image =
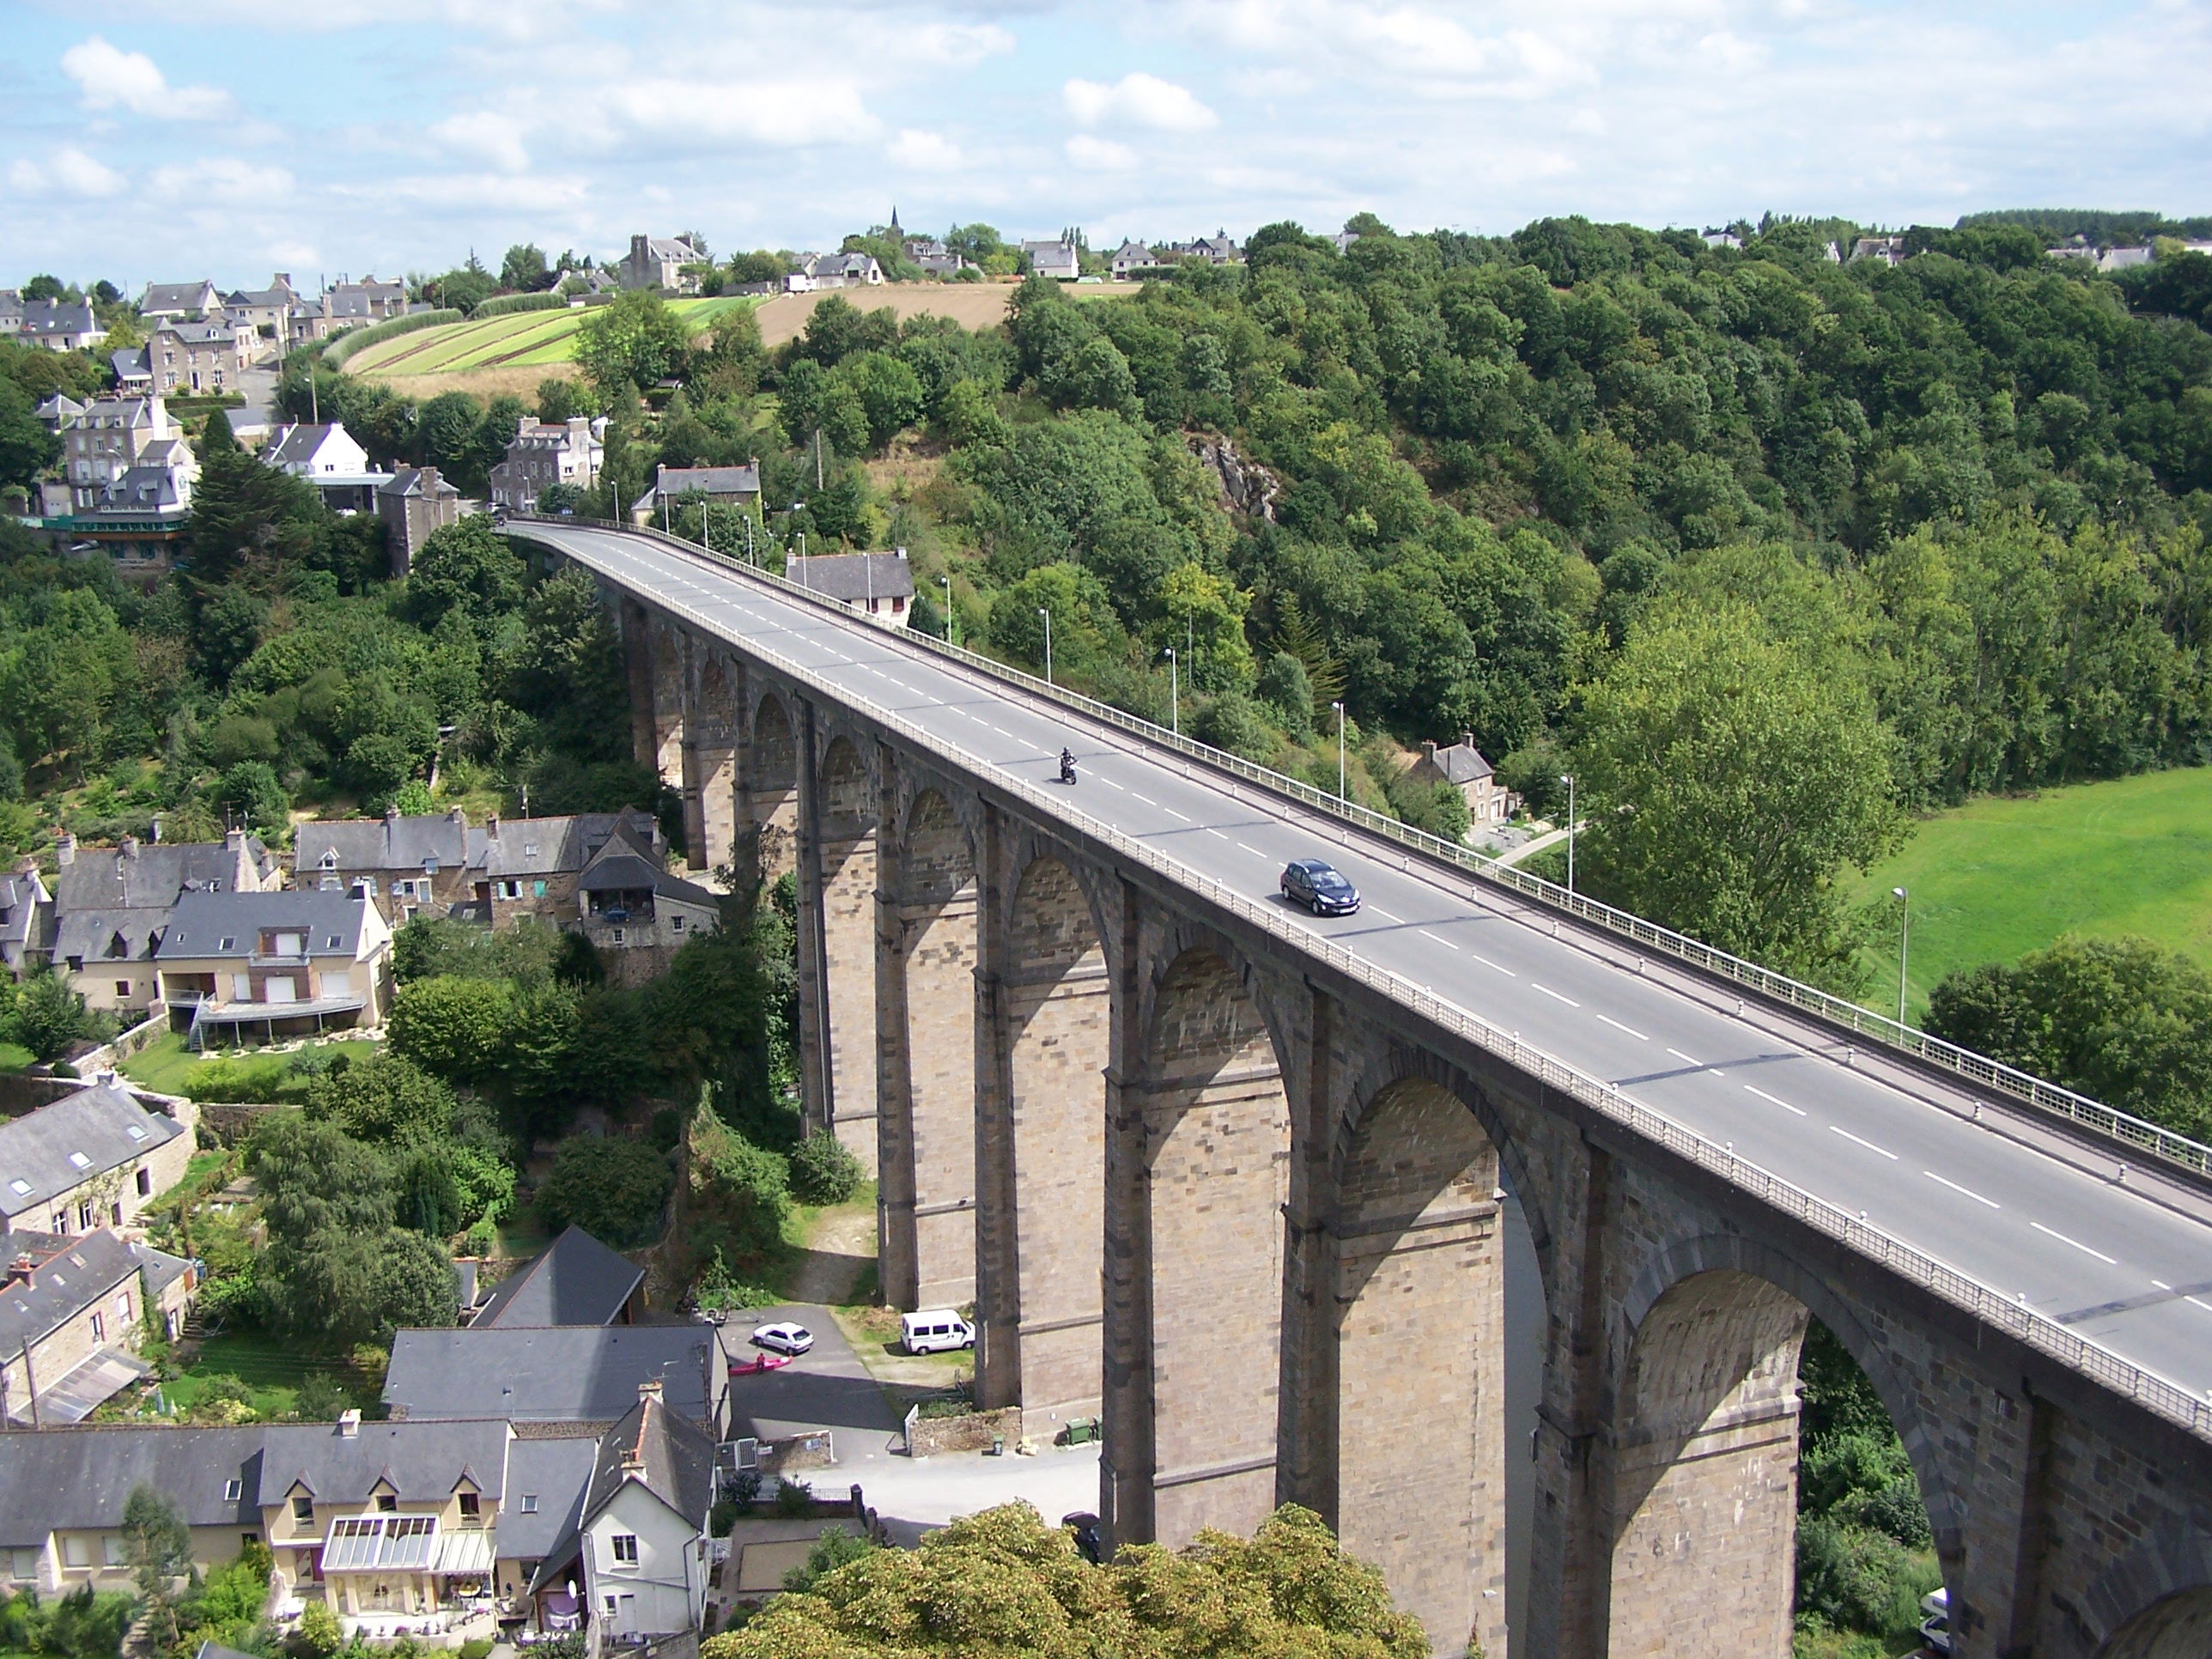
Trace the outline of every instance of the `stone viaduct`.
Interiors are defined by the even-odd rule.
[[[2199,1659],[2212,1650],[2212,1445],[1647,1133],[1435,1021],[981,773],[960,768],[792,670],[611,586],[628,655],[635,752],[682,793],[694,865],[710,868],[756,843],[768,871],[797,872],[805,1114],[840,1135],[879,1176],[882,1285],[897,1305],[975,1304],[981,1402],[1021,1406],[1026,1432],[1048,1438],[1071,1416],[1103,1418],[1100,1510],[1114,1540],[1183,1543],[1207,1526],[1245,1533],[1285,1500],[1316,1509],[1427,1625],[1439,1652],[1619,1659],[1717,1650],[1777,1659],[1790,1651],[1800,1346],[1809,1315],[1825,1323],[1869,1375],[1908,1447],[1933,1526],[1963,1659]],[[1541,1367],[1533,1435],[1507,1431],[1501,1236],[1509,1192],[1525,1220],[1541,1282]],[[1508,1469],[1533,1462],[1523,1616],[1506,1628]]]

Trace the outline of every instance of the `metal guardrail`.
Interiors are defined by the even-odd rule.
[[[1274,907],[1259,903],[1071,805],[1066,797],[1000,773],[992,782],[1050,817],[1070,823],[1120,858],[1167,877],[1241,921],[1277,939],[1587,1106],[1620,1127],[1692,1162],[1802,1223],[1849,1246],[1932,1294],[2185,1430],[2212,1442],[2212,1403],[2133,1364],[2017,1300],[2011,1299],[1693,1131],[1607,1081],[1584,1073],[1411,980],[1370,963],[1326,938],[1297,927]],[[784,672],[832,697],[866,707],[871,718],[957,769],[972,769],[971,759],[909,720],[755,641],[744,640],[746,648],[776,660]],[[719,625],[679,600],[656,597],[656,604],[715,634]],[[654,538],[696,557],[702,551],[692,544],[655,534]],[[738,565],[794,594],[808,591]],[[1113,710],[1118,723],[1144,731],[1146,724]],[[1196,759],[1212,760],[1218,752],[1193,744]],[[1004,666],[975,657],[974,661],[1004,675]],[[1099,707],[1069,693],[1062,700]]]
[[[2212,1175],[2212,1147],[1655,923],[1577,893],[1244,758],[1203,744],[981,653],[905,629],[896,637],[991,675],[1279,793],[1643,946],[1705,969],[1745,988],[2106,1136],[2131,1149],[2199,1173]],[[782,576],[661,532],[582,520],[530,520],[518,515],[513,522],[627,531],[748,576],[787,594],[848,616],[838,601]]]

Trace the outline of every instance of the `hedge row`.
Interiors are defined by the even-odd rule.
[[[568,297],[556,292],[539,292],[499,296],[489,299],[479,304],[471,314],[473,319],[514,313],[567,308],[569,303]]]
[[[323,352],[323,362],[333,368],[342,368],[350,357],[372,344],[418,330],[464,320],[463,313],[457,309],[443,308],[402,315],[362,329],[349,331],[332,341]]]

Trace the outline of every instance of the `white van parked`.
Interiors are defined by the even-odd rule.
[[[918,1355],[973,1348],[976,1338],[973,1326],[951,1310],[922,1310],[902,1316],[902,1344],[908,1353]]]

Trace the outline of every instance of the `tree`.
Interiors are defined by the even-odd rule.
[[[452,1128],[457,1099],[449,1085],[397,1052],[374,1054],[325,1073],[311,1085],[307,1108],[309,1116],[331,1121],[355,1138],[373,1143],[415,1144],[444,1140]]]
[[[22,298],[27,301],[45,301],[63,300],[67,297],[68,290],[58,278],[48,273],[35,274],[26,282],[21,291]]]
[[[1577,861],[1588,888],[1607,900],[1729,951],[1802,976],[1848,984],[1856,939],[1836,879],[1845,864],[1866,867],[1901,840],[1901,826],[1890,799],[1888,741],[1856,685],[1817,676],[1791,648],[1771,642],[1750,611],[1734,604],[1705,612],[1683,609],[1641,623],[1605,679],[1584,687],[1575,766],[1589,817]]]
[[[920,416],[923,404],[922,385],[913,369],[899,359],[880,352],[869,352],[856,356],[842,366],[841,372],[852,387],[864,413],[872,447],[878,450]]]
[[[2188,959],[2140,938],[2097,939],[2069,934],[2011,964],[1993,963],[1948,974],[1931,993],[1925,1029],[1937,1036],[2196,1139],[2212,1135],[2212,977]]]
[[[495,293],[499,284],[471,256],[466,264],[434,278],[424,285],[425,294],[439,306],[458,309],[466,315]]]
[[[499,619],[520,605],[527,572],[523,562],[483,515],[471,514],[431,533],[410,568],[408,579],[409,607],[423,627],[434,629],[449,612],[459,611],[479,637],[488,637]]]
[[[219,796],[240,822],[266,836],[281,832],[289,826],[289,799],[270,764],[262,760],[242,760],[228,769],[218,784]]]
[[[489,1082],[499,1073],[514,1017],[514,994],[507,983],[447,975],[417,981],[399,988],[388,1020],[392,1049],[433,1075],[462,1085]]]
[[[511,246],[502,260],[499,283],[502,288],[522,292],[534,292],[550,287],[554,275],[549,269],[544,251],[532,243]]]
[[[659,295],[647,289],[622,293],[611,304],[592,310],[579,330],[574,356],[586,377],[611,406],[628,388],[642,390],[683,372],[689,349],[689,333],[682,319]]]
[[[790,1159],[792,1193],[803,1203],[831,1206],[847,1201],[858,1188],[865,1173],[858,1159],[832,1133],[817,1132],[807,1134],[793,1153]]]
[[[40,471],[59,459],[60,442],[36,417],[34,400],[11,380],[0,380],[0,485],[34,483]]]
[[[465,480],[476,477],[480,459],[480,433],[483,411],[473,395],[460,392],[449,392],[433,398],[421,407],[418,426],[422,457],[449,477]]]
[[[646,1143],[623,1139],[572,1138],[560,1144],[551,1169],[538,1192],[537,1206],[549,1229],[574,1224],[618,1249],[647,1243],[657,1232],[672,1176],[665,1158]]]
[[[71,989],[65,980],[49,968],[33,972],[24,980],[15,999],[9,1020],[13,1041],[29,1050],[39,1062],[46,1063],[60,1058],[71,1045],[90,1035],[94,1025],[83,997]]]
[[[204,443],[201,476],[192,492],[189,546],[192,580],[204,592],[242,572],[251,572],[265,582],[285,568],[310,562],[327,535],[328,515],[311,483],[268,465],[235,447],[217,442]]]
[[[1028,1503],[1012,1504],[957,1520],[910,1551],[874,1550],[813,1577],[810,1589],[785,1593],[743,1628],[708,1638],[702,1659],[790,1659],[798,1655],[951,1656],[985,1650],[1011,1655],[1111,1653],[1127,1659],[1279,1659],[1308,1655],[1364,1659],[1426,1659],[1430,1643],[1418,1620],[1395,1610],[1380,1573],[1343,1554],[1320,1517],[1292,1504],[1279,1509],[1248,1542],[1208,1528],[1180,1553],[1156,1546],[1123,1547],[1109,1565],[1094,1566],[1078,1553],[1071,1529],[1048,1527]]]
[[[155,1488],[143,1483],[133,1486],[125,1501],[120,1527],[126,1563],[131,1568],[152,1626],[173,1647],[181,1636],[172,1582],[192,1573],[191,1531],[174,1505]]]

